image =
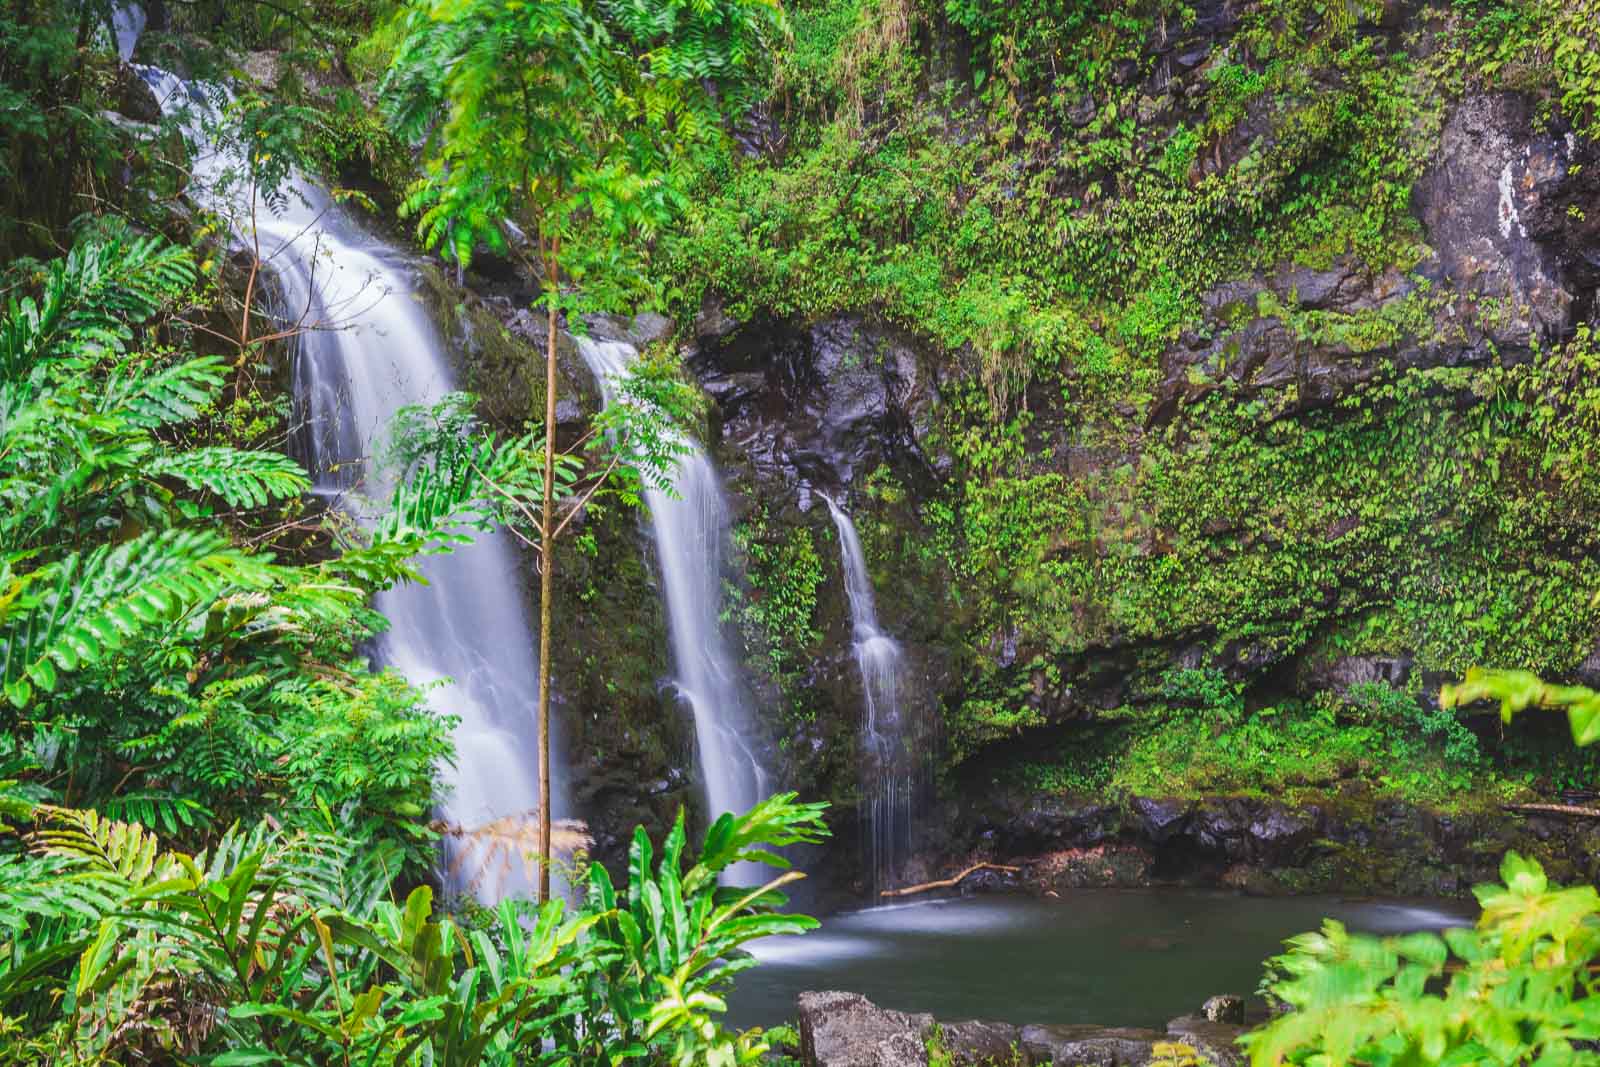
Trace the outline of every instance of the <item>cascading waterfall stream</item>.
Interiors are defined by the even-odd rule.
[[[121,4],[113,12],[113,31],[119,56],[124,63],[131,60],[135,46],[147,23],[147,17],[144,8],[138,4]]]
[[[676,687],[691,706],[710,816],[746,810],[767,795],[767,780],[750,743],[749,720],[738,668],[724,638],[720,624],[723,542],[730,522],[725,501],[712,461],[697,443],[685,439],[688,450],[679,460],[673,486],[676,496],[651,488],[645,494],[656,543],[668,617]],[[630,344],[576,337],[577,344],[608,405],[615,400],[615,380],[626,374],[638,351]],[[755,871],[732,871],[730,876],[735,882]]]
[[[440,337],[413,294],[399,253],[361,230],[332,204],[325,190],[297,177],[276,211],[249,201],[249,189],[225,189],[225,175],[243,171],[236,153],[210,144],[197,125],[188,131],[200,154],[194,163],[194,193],[234,222],[238,242],[259,249],[263,265],[277,284],[279,310],[286,327],[301,326],[292,367],[300,452],[318,491],[365,522],[371,515],[355,494],[382,501],[393,487],[370,458],[383,454],[389,421],[403,406],[435,403],[453,388]],[[376,604],[391,624],[374,648],[378,659],[428,691],[428,702],[438,713],[457,716],[457,759],[442,812],[447,821],[469,831],[502,820],[500,842],[516,838],[512,822],[537,810],[535,711],[536,649],[520,587],[517,554],[505,533],[478,534],[473,545],[420,562],[428,585],[410,584],[382,592]],[[459,843],[446,851],[446,881],[453,890],[475,892],[482,898],[529,892],[537,880],[521,864],[521,850],[491,842],[480,849]],[[205,112],[208,103],[181,80],[162,71],[143,72],[167,111]],[[552,759],[552,814],[566,815],[557,760]]]
[[[909,724],[904,722],[900,691],[904,662],[902,647],[878,625],[874,593],[859,537],[850,516],[830,497],[823,494],[840,540],[842,570],[853,623],[853,649],[861,674],[864,693],[862,735],[869,764],[863,776],[862,820],[867,847],[867,865],[873,901],[890,885],[910,850],[912,802],[915,784],[915,761],[910,750]]]

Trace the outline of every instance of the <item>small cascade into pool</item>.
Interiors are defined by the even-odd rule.
[[[702,446],[687,439],[688,452],[679,457],[672,495],[651,487],[645,494],[658,555],[677,689],[693,710],[698,757],[703,775],[709,816],[745,811],[767,795],[767,777],[756,756],[751,721],[739,667],[723,635],[720,613],[725,542],[730,521],[726,502],[714,465]],[[631,344],[580,337],[576,342],[608,405],[616,401],[616,381],[626,374],[638,351]],[[766,869],[746,864],[729,875],[737,883]]]
[[[259,246],[263,266],[277,285],[277,311],[286,328],[297,328],[291,384],[298,422],[297,449],[319,492],[365,523],[393,487],[371,459],[383,453],[389,421],[403,406],[436,403],[455,387],[441,338],[416,299],[402,253],[362,230],[316,184],[296,176],[273,207],[253,201],[247,182],[227,180],[244,169],[233,147],[211,144],[198,121],[186,130],[197,151],[190,193],[229,220],[241,247]],[[525,865],[526,831],[538,809],[535,691],[538,663],[521,587],[519,559],[507,534],[477,534],[472,545],[419,561],[428,584],[410,584],[381,592],[376,603],[391,625],[375,644],[376,658],[427,690],[429,703],[439,714],[456,716],[457,765],[447,773],[446,821],[468,832],[445,852],[446,885],[484,898],[533,892],[538,876]],[[192,87],[170,73],[144,70],[164,110],[195,118],[210,113],[212,89]],[[552,758],[552,814],[567,815],[558,760]]]
[[[874,593],[858,533],[849,515],[830,497],[823,494],[839,537],[842,569],[853,623],[853,650],[860,670],[863,688],[862,738],[866,757],[863,779],[862,817],[871,900],[877,900],[884,889],[891,888],[899,867],[909,855],[916,762],[901,697],[905,658],[901,646],[879,626]]]

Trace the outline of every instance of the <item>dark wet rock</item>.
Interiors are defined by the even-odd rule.
[[[1570,332],[1575,294],[1556,255],[1529,230],[1529,217],[1545,218],[1550,214],[1546,200],[1559,200],[1575,145],[1549,132],[1535,132],[1533,102],[1519,95],[1504,93],[1468,96],[1456,108],[1444,127],[1436,163],[1415,187],[1416,206],[1447,279],[1461,292],[1507,302],[1505,319],[1494,329],[1496,342],[1528,344],[1534,338],[1550,339]]]
[[[722,340],[739,329],[739,322],[728,314],[720,297],[708,295],[692,325],[693,334],[697,342],[703,345]]]
[[[1009,1023],[977,1021],[942,1023],[940,1029],[943,1046],[957,1063],[978,1065],[991,1064],[1009,1064],[1022,1053],[1022,1027]]]
[[[1169,1022],[1167,1029],[1168,1041],[1189,1046],[1203,1060],[1217,1067],[1243,1067],[1248,1059],[1235,1042],[1244,1030],[1243,997],[1214,997],[1207,1001],[1208,1005],[1215,1001],[1237,1001],[1238,1011],[1229,1013],[1229,1018],[1210,1019],[1203,1015],[1180,1017]]]
[[[1360,655],[1338,656],[1330,660],[1311,658],[1302,661],[1300,668],[1300,685],[1306,692],[1329,691],[1344,695],[1357,685],[1383,683],[1397,689],[1402,688],[1409,677],[1414,659],[1410,654],[1396,655]]]
[[[803,1061],[810,1067],[924,1067],[928,1062],[925,1042],[935,1026],[931,1014],[911,1014],[879,1008],[861,994],[833,991],[800,993],[798,1000],[799,1028]]]
[[[642,350],[648,346],[669,338],[675,329],[672,321],[664,316],[653,312],[644,312],[630,319],[619,316],[598,314],[585,317],[584,322],[595,339],[627,342]]]
[[[814,490],[837,492],[880,464],[925,466],[917,443],[930,431],[938,393],[916,350],[899,337],[851,317],[837,317],[797,330],[780,323],[752,323],[702,346],[691,365],[708,393],[718,401],[721,444],[751,466],[754,477],[774,491],[797,490],[803,507],[811,506]]]
[[[1227,281],[1202,297],[1206,327],[1189,331],[1162,356],[1163,379],[1150,412],[1151,423],[1167,422],[1183,407],[1228,382],[1248,395],[1270,395],[1283,414],[1327,406],[1394,367],[1479,366],[1525,359],[1538,344],[1566,337],[1582,315],[1593,313],[1600,276],[1600,215],[1585,209],[1600,195],[1600,145],[1535,122],[1535,105],[1527,97],[1506,93],[1470,96],[1457,105],[1445,125],[1435,161],[1414,187],[1415,209],[1434,251],[1411,271],[1392,269],[1373,274],[1344,259],[1323,270],[1288,264],[1273,272]],[[1270,136],[1272,116],[1261,115],[1262,130],[1251,134],[1252,112],[1231,140]],[[1389,325],[1374,329],[1379,313],[1389,314]],[[1305,315],[1325,316],[1313,324]]]
[[[448,273],[432,262],[422,261],[415,266],[420,283],[418,289],[456,359],[462,388],[478,395],[482,414],[504,429],[517,430],[544,405],[547,318],[510,294],[482,293],[457,285]],[[570,335],[563,331],[557,336],[557,421],[563,437],[573,439],[583,431],[586,419],[603,406],[598,388]]]
[[[953,1062],[974,1067],[1023,1067],[1053,1065],[1076,1067],[1143,1067],[1157,1058],[1158,1045],[1181,1044],[1217,1067],[1242,1067],[1244,1059],[1234,1043],[1243,1026],[1198,1015],[1172,1020],[1164,1030],[1090,1025],[1016,1025],[998,1022],[972,1021],[936,1024],[930,1015],[883,1010],[859,994],[840,992],[804,993],[799,996],[802,1061],[809,1067],[905,1067],[928,1064],[927,1041],[935,1035]],[[1240,1002],[1241,998],[1212,998]]]
[[[1316,782],[1316,791],[1298,802],[1257,796],[1204,796],[1191,799],[1131,796],[1114,805],[1094,796],[1040,796],[1021,786],[991,789],[981,797],[963,796],[929,816],[942,830],[928,845],[931,870],[949,872],[979,859],[1022,867],[1021,884],[1035,892],[1062,894],[1073,889],[1163,884],[1212,885],[1263,897],[1312,892],[1366,892],[1408,896],[1460,896],[1476,884],[1495,879],[1500,860],[1509,848],[1536,855],[1549,870],[1567,872],[1566,880],[1591,878],[1600,844],[1600,828],[1571,820],[1526,818],[1493,806],[1445,814],[1413,803],[1374,798],[1359,778]],[[1351,766],[1349,775],[1373,773]]]
[[[1293,854],[1313,838],[1316,830],[1314,823],[1300,815],[1278,806],[1269,806],[1252,817],[1246,831],[1251,853],[1260,858],[1269,858]]]
[[[152,124],[160,123],[162,116],[160,104],[153,90],[143,77],[128,64],[120,64],[115,73],[111,96],[116,113],[137,122]]]
[[[1289,315],[1315,312],[1333,316],[1348,325],[1360,315],[1411,297],[1416,291],[1416,281],[1394,269],[1372,276],[1343,261],[1324,271],[1289,265],[1274,273],[1226,282],[1202,297],[1208,329],[1189,333],[1162,355],[1163,380],[1150,416],[1152,422],[1166,422],[1181,408],[1228,382],[1247,393],[1278,395],[1286,412],[1325,405],[1381,372],[1382,362],[1374,353],[1343,338],[1337,329],[1310,337],[1302,334]]]
[[[1581,663],[1575,673],[1577,683],[1593,688],[1600,685],[1600,645],[1597,645]]]
[[[1248,852],[1245,824],[1237,807],[1222,800],[1202,801],[1193,812],[1186,830],[1187,837],[1202,851],[1234,859],[1243,858]]]
[[[1164,1040],[1165,1035],[1153,1030],[1126,1028],[1104,1028],[1091,1025],[1032,1025],[1022,1029],[1022,1046],[1033,1064],[1050,1064],[1074,1067],[1141,1067],[1152,1059],[1155,1042]]]
[[[1245,1000],[1241,996],[1229,994],[1211,996],[1201,1005],[1200,1014],[1204,1020],[1214,1023],[1227,1023],[1241,1025],[1245,1022]]]
[[[1149,840],[1158,845],[1170,840],[1184,829],[1190,814],[1190,802],[1175,798],[1134,797],[1129,803],[1129,807]]]

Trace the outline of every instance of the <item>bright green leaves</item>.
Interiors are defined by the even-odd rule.
[[[1583,686],[1549,685],[1530,671],[1489,670],[1475,667],[1469,669],[1462,683],[1441,687],[1440,702],[1444,708],[1458,707],[1484,700],[1499,701],[1502,721],[1510,723],[1516,713],[1532,708],[1545,708],[1566,711],[1574,742],[1579,746],[1587,746],[1600,739],[1600,694]]]
[[[642,830],[635,836],[628,899],[620,903],[598,864],[583,908],[508,900],[469,923],[440,914],[425,884],[394,903],[394,854],[348,835],[230,829],[211,852],[192,856],[163,849],[154,834],[86,812],[47,808],[30,859],[0,858],[0,1013],[20,1017],[39,1004],[86,1061],[121,1061],[143,1042],[186,1040],[189,1057],[207,1063],[384,1063],[446,1067],[505,1067],[568,1063],[751,1064],[763,1048],[759,1030],[733,1035],[717,1024],[732,977],[754,963],[740,948],[757,937],[810,930],[816,920],[774,911],[785,901],[775,888],[796,873],[751,890],[719,888],[718,876],[731,860],[783,845],[816,841],[825,831],[818,806],[794,804],[792,796],[774,798],[743,816],[725,816],[686,875],[683,870],[686,835],[682,814],[662,845],[659,865]],[[184,1033],[162,1012],[139,1010],[166,997],[206,1007],[207,1026]]]
[[[277,453],[257,451],[246,451],[225,447],[203,447],[157,458],[147,469],[151,474],[174,477],[192,488],[215,493],[234,508],[264,507],[276,500],[296,497],[310,488],[310,482],[300,465],[288,457]]]
[[[1500,872],[1505,885],[1476,886],[1474,891],[1483,910],[1479,928],[1493,928],[1501,960],[1512,966],[1520,959],[1539,956],[1546,948],[1573,939],[1575,931],[1586,930],[1584,943],[1589,956],[1600,950],[1600,927],[1595,918],[1600,915],[1600,895],[1591,885],[1552,890],[1540,864],[1511,851],[1504,859]]]
[[[559,236],[566,245],[558,260],[569,278],[593,275],[590,287],[607,287],[632,270],[625,261],[626,243],[655,231],[682,207],[681,162],[721,142],[723,117],[740,114],[753,100],[784,22],[773,0],[612,4],[585,0],[534,0],[510,5],[494,0],[413,0],[401,44],[379,90],[383,104],[402,136],[425,143],[426,175],[409,191],[401,213],[415,216],[423,242],[464,263],[477,243],[503,249],[505,222],[532,223],[542,242]]]
[[[315,817],[318,803],[362,814],[368,834],[405,843],[407,863],[432,855],[426,822],[438,764],[450,755],[449,717],[433,715],[402,679],[372,671],[353,649],[379,623],[366,604],[370,591],[416,573],[409,559],[430,543],[413,525],[395,539],[340,552],[342,519],[307,522],[299,509],[309,480],[297,463],[275,451],[233,447],[230,418],[241,398],[226,360],[170,349],[167,309],[186,296],[195,273],[188,253],[107,224],[42,274],[36,294],[11,300],[0,330],[0,720],[29,722],[13,752],[30,780],[34,763],[55,763],[49,779],[109,813],[186,836],[266,806],[286,806],[299,818]],[[316,547],[320,560],[302,567],[278,562],[265,549],[287,530]],[[51,799],[53,787],[29,780],[37,799]]]
[[[155,237],[136,237],[130,231],[111,230],[108,239],[80,242],[65,258],[50,263],[39,300],[27,297],[9,302],[0,331],[0,374],[9,379],[26,374],[38,361],[47,358],[123,351],[132,334],[130,325],[151,317],[161,305],[194,281],[194,265],[187,251]]]
[[[73,553],[28,575],[28,587],[0,618],[0,667],[7,697],[17,707],[27,706],[36,686],[48,692],[56,688],[61,672],[71,673],[100,664],[150,628],[173,621],[179,615],[216,598],[227,588],[262,588],[272,581],[269,565],[232,548],[225,537],[215,532],[174,529],[147,534],[116,546],[105,545],[84,556]]]
[[[1320,933],[1291,938],[1288,953],[1271,960],[1266,990],[1295,1010],[1243,1038],[1255,1067],[1289,1063],[1336,1067],[1356,1062],[1381,1067],[1429,1064],[1573,1062],[1570,1041],[1600,1038],[1600,1014],[1591,1007],[1597,984],[1590,964],[1600,952],[1600,895],[1591,887],[1550,889],[1540,865],[1511,852],[1502,867],[1505,886],[1481,886],[1476,891],[1484,909],[1476,927],[1384,938],[1350,934],[1337,922],[1327,921]]]
[[[1505,89],[1524,89],[1533,84],[1554,92],[1568,121],[1581,133],[1590,138],[1600,135],[1600,4],[1593,0],[1481,0],[1469,3],[1464,0],[1460,6],[1472,12],[1473,21],[1468,30],[1468,55],[1477,72],[1491,84]]]
[[[659,861],[643,828],[637,829],[629,852],[627,891],[620,900],[605,869],[596,863],[590,870],[586,911],[600,916],[595,935],[605,940],[607,961],[600,989],[612,1030],[593,1035],[594,1051],[611,1050],[613,1060],[649,1056],[654,1049],[670,1054],[675,1062],[745,1063],[759,1043],[752,1035],[730,1036],[715,1019],[727,1008],[719,994],[729,988],[735,975],[754,964],[740,947],[759,937],[802,933],[818,925],[811,917],[777,912],[786,901],[780,886],[803,876],[790,872],[752,889],[719,886],[719,877],[736,862],[753,861],[781,868],[789,864],[773,850],[817,841],[827,833],[821,816],[825,805],[796,803],[794,793],[771,797],[743,815],[724,814],[709,828],[696,862],[684,872],[685,824],[682,810],[662,846]]]

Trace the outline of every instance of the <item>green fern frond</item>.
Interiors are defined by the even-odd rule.
[[[40,807],[46,823],[31,836],[35,849],[39,854],[78,861],[92,871],[113,877],[130,886],[139,886],[165,877],[177,866],[172,857],[163,852],[156,834],[137,825],[113,820],[94,811],[51,807]]]
[[[126,230],[99,240],[80,242],[66,257],[51,264],[39,299],[27,298],[9,303],[0,333],[0,376],[16,378],[43,359],[77,353],[93,355],[106,351],[122,351],[131,333],[128,324],[142,322],[194,281],[194,263],[188,252],[156,237],[138,237]]]
[[[243,451],[226,447],[204,447],[157,457],[146,468],[151,474],[176,478],[192,488],[211,491],[235,508],[263,507],[275,500],[297,496],[310,488],[310,482],[300,465],[283,454],[261,451]]]
[[[267,561],[235,550],[219,532],[168,530],[146,534],[120,545],[99,547],[86,556],[74,553],[30,575],[31,589],[21,594],[22,610],[13,609],[0,627],[0,645],[4,649],[0,672],[7,697],[19,708],[31,702],[35,686],[53,692],[61,676],[99,662],[126,646],[133,638],[219,596],[227,587],[265,587],[273,575]]]
[[[148,374],[141,364],[127,364],[117,367],[108,376],[99,398],[98,411],[108,414],[117,414],[130,425],[150,429],[192,420],[214,399],[224,382],[226,363],[220,357],[206,356],[186,361]]]
[[[178,834],[180,826],[192,830],[206,826],[214,817],[214,813],[204,805],[191,798],[163,792],[141,791],[111,797],[101,805],[106,818],[137,824],[151,830],[161,829],[170,834]]]

